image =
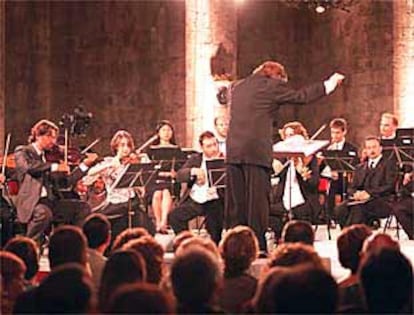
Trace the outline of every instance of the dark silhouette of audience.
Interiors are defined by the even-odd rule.
[[[216,257],[198,245],[181,252],[175,259],[171,267],[171,273],[170,275],[173,291],[177,301],[177,313],[215,313],[219,311],[214,301],[215,294],[217,289],[221,283],[222,277],[219,264]]]
[[[109,302],[108,313],[119,314],[134,314],[138,313],[149,314],[175,314],[175,307],[172,295],[163,292],[157,285],[146,283],[137,283],[133,284],[128,284],[120,286],[113,294]]]
[[[337,284],[320,256],[314,248],[314,232],[308,222],[292,221],[287,224],[283,232],[283,241],[270,255],[259,277],[256,261],[259,252],[257,239],[250,227],[238,226],[228,230],[224,236],[219,249],[213,241],[187,232],[177,237],[174,246],[175,254],[170,264],[162,246],[142,228],[127,230],[119,235],[114,245],[118,250],[111,252],[107,259],[103,254],[110,242],[111,235],[109,222],[104,216],[92,214],[84,223],[83,229],[71,226],[59,226],[51,236],[49,244],[49,259],[51,270],[46,278],[42,277],[45,270],[39,271],[39,249],[32,239],[19,236],[9,240],[4,251],[0,251],[1,293],[1,314],[20,313],[37,313],[42,314],[59,313],[160,313],[164,314],[185,313],[324,313],[413,313],[413,269],[411,263],[400,251],[400,243],[385,233],[373,234],[366,225],[356,225],[345,228],[337,239],[338,258],[342,266],[350,270],[351,274]]]
[[[371,313],[386,313],[390,314],[401,313],[412,313],[413,277],[413,269],[409,261],[398,249],[387,247],[380,247],[366,254],[363,259],[359,270],[359,274],[368,310]]]
[[[277,313],[281,314],[292,313],[311,314],[309,313],[332,314],[335,312],[337,304],[337,285],[334,279],[328,272],[321,268],[306,264],[302,264],[291,268],[281,267],[271,269],[264,281],[259,291],[255,307],[256,313]]]
[[[33,239],[23,236],[18,236],[9,240],[6,244],[4,248],[5,251],[11,252],[22,259],[26,267],[26,271],[24,276],[26,289],[30,288],[37,285],[36,276],[39,269],[39,258],[40,260],[39,249],[37,243]]]
[[[259,249],[258,241],[255,234],[252,229],[246,226],[238,226],[229,230],[225,235],[220,245],[220,249],[221,255],[224,261],[224,277],[223,284],[220,289],[218,294],[220,307],[225,311],[231,313],[238,313],[243,311],[247,302],[253,298],[257,288],[257,279],[249,274],[248,270],[255,259],[258,257]]]
[[[13,309],[16,300],[19,296],[24,290],[24,276],[26,272],[26,268],[25,264],[22,259],[13,253],[4,251],[0,251],[0,290],[1,294],[0,299],[1,309],[1,314],[10,314]]]
[[[145,262],[146,268],[146,281],[155,284],[159,285],[163,277],[164,269],[164,251],[161,245],[151,236],[144,236],[138,239],[129,241],[128,243],[123,246],[123,249],[131,250],[135,251],[142,256]]]
[[[287,243],[297,243],[297,242],[313,246],[314,241],[315,237],[315,233],[313,229],[311,224],[307,221],[296,220],[292,220],[287,223],[284,227],[282,231],[282,242]]]
[[[95,308],[93,297],[93,290],[90,276],[86,271],[83,265],[76,263],[67,263],[55,267],[48,277],[37,287],[22,294],[17,301],[14,309],[14,313],[63,314],[63,313],[74,314],[84,314],[93,311]]]
[[[120,249],[127,243],[131,240],[138,239],[144,236],[150,236],[150,234],[145,228],[139,227],[135,227],[133,228],[124,230],[119,234],[117,236],[113,242],[111,249],[112,253],[113,252]]]
[[[321,259],[315,250],[311,246],[300,243],[283,243],[276,248],[271,254],[268,260],[268,264],[269,268],[276,267],[289,267],[302,264],[310,264],[318,268],[323,268],[323,264]]]
[[[146,267],[145,262],[141,255],[135,251],[131,250],[121,250],[112,254],[108,259],[105,265],[102,275],[99,293],[99,308],[102,312],[106,312],[107,310],[111,294],[119,287],[124,284],[127,284],[146,281]]]
[[[364,242],[372,233],[371,229],[367,226],[362,224],[357,224],[343,229],[337,240],[338,255],[339,261],[343,267],[350,270],[351,274],[345,279],[339,283],[339,311],[343,313],[352,312],[362,312],[366,311],[363,295],[362,295],[357,271],[360,263],[361,253]]]
[[[78,263],[84,266],[88,265],[87,264],[87,241],[82,231],[79,227],[67,225],[62,225],[56,229],[50,238],[49,247],[48,257],[51,270],[60,265],[67,263]]]
[[[103,214],[95,213],[86,218],[82,228],[85,235],[87,239],[88,244],[87,255],[87,259],[92,275],[92,279],[95,289],[99,290],[101,276],[107,259],[104,255],[105,250],[107,249],[110,243],[111,239],[111,225],[109,220]]]

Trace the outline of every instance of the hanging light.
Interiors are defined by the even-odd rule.
[[[328,9],[339,9],[350,13],[350,7],[355,4],[359,0],[287,0],[282,2],[286,5],[291,7],[302,8],[306,8],[311,10],[319,14],[325,13]]]

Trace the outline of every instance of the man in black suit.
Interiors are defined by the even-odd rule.
[[[206,160],[212,159],[220,157],[217,140],[212,132],[206,131],[200,135],[199,142],[202,149],[202,153],[194,154],[183,166],[177,173],[177,182],[188,183],[188,189],[184,193],[182,199],[177,207],[168,215],[168,221],[177,236],[181,231],[188,230],[188,222],[192,219],[198,216],[206,216],[206,228],[213,240],[218,244],[221,238],[221,234],[223,226],[223,198],[220,197],[215,187],[209,187],[207,177]]]
[[[287,86],[287,75],[282,65],[272,61],[266,61],[255,70],[253,74],[242,80],[235,82],[230,88],[230,121],[227,139],[227,178],[225,222],[229,228],[240,224],[250,226],[255,232],[262,250],[266,248],[264,233],[268,226],[269,208],[270,174],[272,159],[272,125],[279,106],[287,104],[303,104],[317,99],[332,92],[345,76],[335,73],[327,81],[314,84],[306,88],[296,91]]]
[[[331,142],[326,150],[336,152],[341,156],[345,156],[350,158],[350,164],[354,166],[359,165],[358,149],[352,144],[346,141],[347,127],[347,123],[345,119],[339,118],[335,118],[330,123],[330,128]],[[329,219],[333,218],[333,212],[335,205],[343,201],[343,197],[347,189],[347,182],[342,173],[331,169],[326,163],[322,162],[321,168],[322,168],[321,176],[325,176],[330,179],[330,183],[327,196],[326,207]]]
[[[58,133],[58,127],[53,123],[47,120],[41,120],[32,127],[31,134],[28,145],[17,147],[15,151],[16,167],[16,172],[19,183],[19,191],[15,203],[17,211],[17,217],[20,223],[27,223],[27,236],[32,238],[41,243],[45,231],[49,228],[53,217],[62,216],[69,219],[74,222],[64,222],[69,223],[80,224],[89,212],[89,208],[81,207],[67,207],[65,213],[61,213],[55,189],[52,185],[54,177],[57,173],[68,174],[70,169],[66,163],[51,163],[46,161],[44,153],[55,145]],[[66,175],[66,180],[69,185],[74,185],[85,173],[97,158],[97,154],[90,154],[71,175]]]
[[[391,211],[391,207],[389,203],[395,191],[395,186],[397,178],[397,171],[395,163],[384,158],[382,154],[382,149],[379,138],[370,136],[365,139],[364,148],[368,158],[366,162],[359,164],[355,170],[353,180],[348,192],[350,198],[339,205],[335,208],[335,215],[341,227],[348,226],[359,223],[370,224],[375,219],[387,217]]]

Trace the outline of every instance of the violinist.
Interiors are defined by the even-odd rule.
[[[58,127],[50,121],[46,120],[41,120],[32,127],[28,145],[19,146],[15,149],[16,169],[16,175],[20,185],[19,191],[15,202],[18,220],[22,223],[27,223],[27,236],[32,238],[41,244],[44,240],[44,233],[50,226],[53,219],[58,216],[62,218],[65,223],[70,223],[80,225],[85,217],[89,214],[90,209],[87,207],[71,207],[63,212],[59,206],[60,200],[56,193],[56,187],[53,187],[54,176],[59,173],[64,174],[66,180],[69,185],[73,185],[82,177],[97,158],[97,154],[88,154],[81,164],[69,175],[69,167],[66,162],[56,163],[47,162],[45,156],[45,151],[53,147],[56,143],[58,132]]]
[[[134,210],[140,205],[138,198],[138,191],[132,188],[116,188],[117,181],[123,175],[131,161],[132,156],[133,158],[134,141],[130,133],[124,130],[118,130],[112,138],[110,144],[111,150],[114,156],[105,157],[102,162],[97,164],[89,170],[88,174],[83,179],[83,184],[89,186],[96,188],[95,183],[104,183],[105,192],[105,196],[100,204],[95,204],[92,210],[96,212],[106,215],[111,221],[114,237],[127,227],[127,220],[130,207]],[[146,213],[136,212],[133,218],[133,225],[142,225],[152,233],[154,230]]]
[[[289,161],[281,160],[285,167],[281,169],[278,175],[280,180],[277,186],[274,198],[276,203],[271,209],[271,215],[270,219],[271,225],[277,236],[280,236],[284,221],[287,212],[291,213],[293,219],[298,220],[303,220],[312,222],[314,216],[320,212],[321,208],[318,198],[319,168],[316,157],[314,155],[304,158],[294,157]],[[294,137],[309,139],[308,134],[305,128],[300,122],[294,121],[284,125],[280,132],[283,140]]]
[[[228,118],[225,116],[217,116],[214,120],[215,133],[218,143],[219,146],[219,150],[225,157],[226,153],[226,140],[228,128]]]
[[[326,150],[329,151],[337,151],[345,153],[354,158],[350,163],[355,166],[359,164],[358,153],[358,149],[352,144],[346,141],[347,127],[347,120],[340,118],[335,118],[329,123],[331,139],[330,144]],[[346,192],[347,186],[346,179],[344,179],[343,173],[339,173],[336,171],[331,170],[331,168],[322,161],[321,168],[321,176],[329,178],[330,182],[327,199],[326,206],[329,218],[333,218],[333,208],[342,201],[342,197]]]
[[[171,171],[160,171],[158,174],[158,178],[155,184],[150,186],[146,194],[146,198],[148,204],[151,204],[156,222],[156,231],[163,234],[167,233],[167,218],[172,208],[173,200],[173,181],[176,176],[176,166],[172,166]],[[179,148],[176,143],[173,125],[168,120],[163,120],[157,125],[156,132],[158,136],[154,143],[150,147],[148,153],[150,160],[157,160],[153,153],[156,149],[165,148]]]
[[[193,154],[190,158],[177,173],[177,180],[182,183],[187,183],[188,190],[184,193],[179,205],[169,214],[168,220],[172,227],[176,235],[183,231],[188,229],[188,222],[192,219],[198,216],[206,216],[206,228],[212,239],[217,245],[220,241],[223,225],[223,216],[224,200],[217,191],[216,187],[209,187],[207,175],[207,170],[206,161],[217,158],[222,157],[219,151],[218,142],[214,134],[209,131],[205,131],[199,137],[199,143],[202,149],[202,153]]]

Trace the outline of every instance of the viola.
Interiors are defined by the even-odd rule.
[[[14,153],[10,153],[12,154],[7,155],[5,165],[6,168],[13,169],[16,167],[15,157]],[[0,167],[3,167],[4,159],[5,161],[4,156],[1,156],[0,159]]]
[[[64,148],[58,145],[55,145],[49,150],[45,152],[45,156],[47,161],[53,163],[59,163],[65,160],[64,152]],[[75,148],[68,148],[68,164],[71,165],[78,165],[83,158],[83,156],[79,150]]]

